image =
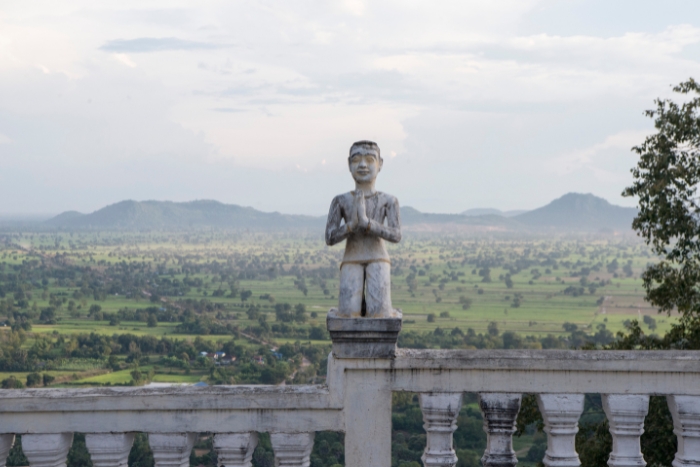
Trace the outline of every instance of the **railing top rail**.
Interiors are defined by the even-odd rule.
[[[129,387],[64,389],[38,389],[6,390],[0,391],[0,413],[25,412],[29,411],[44,412],[68,411],[201,410],[259,410],[326,409],[330,408],[329,393],[327,386],[311,385],[277,386],[262,385],[236,385],[232,386],[212,386],[208,387],[176,386],[161,388]]]
[[[367,359],[345,359],[337,361],[346,369],[428,370],[482,370],[505,371],[509,370],[586,372],[584,371],[667,372],[700,373],[700,351],[619,351],[597,350],[449,350],[419,349],[397,349],[395,360]]]

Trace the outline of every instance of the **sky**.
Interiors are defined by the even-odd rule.
[[[286,213],[323,215],[335,195],[354,187],[347,169],[347,152],[353,141],[368,139],[378,142],[385,162],[376,187],[398,197],[401,204],[427,212],[457,213],[471,208],[534,209],[569,192],[593,193],[619,205],[634,206],[636,200],[621,197],[637,159],[630,149],[653,132],[653,122],[642,114],[659,98],[672,98],[671,86],[692,77],[700,79],[700,3],[696,0],[407,0],[149,1],[96,2],[92,0],[20,1],[0,0],[0,214],[43,214],[74,210],[89,212],[125,199],[186,201],[208,199]]]

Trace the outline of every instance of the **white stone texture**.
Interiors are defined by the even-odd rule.
[[[26,434],[22,436],[22,450],[28,460],[31,467],[65,467],[67,455],[72,444],[73,438],[73,433],[53,433],[51,434]]]
[[[197,437],[197,433],[188,432],[186,433],[148,433],[149,444],[153,453],[155,463],[155,467],[189,467],[189,462],[190,454]]]
[[[14,443],[14,438],[15,438],[14,434],[4,434],[0,436],[0,467],[5,467],[7,457]]]
[[[457,420],[462,404],[462,392],[458,393],[438,393],[420,394],[420,406],[422,411],[426,435],[426,448],[421,458],[425,467],[454,467],[458,460],[453,445],[453,434],[457,427]]]
[[[613,441],[613,447],[607,464],[611,467],[644,467],[646,463],[641,452],[640,437],[643,433],[644,420],[648,412],[649,402],[649,395],[617,394],[602,394],[603,407],[608,420]]]
[[[345,415],[345,467],[391,466],[391,428],[392,394],[389,375],[383,372],[371,371],[358,371],[347,373],[343,382]]]
[[[503,393],[480,393],[479,402],[484,418],[484,430],[487,434],[487,447],[481,460],[484,467],[515,467],[517,463],[517,458],[512,447],[512,436],[516,429],[515,425],[521,402],[521,394]]]
[[[310,456],[312,451],[315,433],[271,433],[270,438],[274,453],[276,467],[309,467],[310,463]]]
[[[672,395],[667,397],[668,404],[673,417],[674,425],[674,433],[676,434],[678,442],[678,449],[673,463],[673,467],[692,467],[700,466],[700,397],[696,396],[678,396]]]
[[[544,430],[547,434],[547,449],[543,462],[546,467],[580,467],[580,460],[575,449],[575,437],[578,431],[578,422],[584,408],[584,394],[538,394],[537,399],[539,409],[543,417],[545,424]]]
[[[222,467],[251,467],[252,456],[258,443],[258,434],[254,432],[246,433],[219,433],[214,436],[213,446],[217,453],[218,459],[218,465]]]
[[[90,455],[94,467],[126,467],[128,462],[128,458],[134,439],[134,433],[127,433],[105,434],[86,434],[86,445]]]

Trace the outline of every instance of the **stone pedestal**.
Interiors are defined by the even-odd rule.
[[[395,316],[390,318],[349,318],[339,317],[336,309],[332,307],[327,316],[327,328],[331,335],[333,355],[337,358],[394,358],[398,336],[402,325],[402,312],[395,308]]]

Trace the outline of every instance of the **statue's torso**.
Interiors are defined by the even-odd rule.
[[[343,263],[358,263],[378,261],[389,261],[389,256],[383,239],[372,235],[366,235],[362,232],[355,232],[347,238],[345,251],[343,259]],[[396,199],[391,195],[380,192],[376,192],[374,195],[365,199],[366,207],[366,214],[368,218],[382,225],[387,216],[387,211],[396,203]],[[350,221],[350,214],[353,203],[354,192],[350,192],[339,196],[338,199],[341,209],[341,214],[346,223]]]

